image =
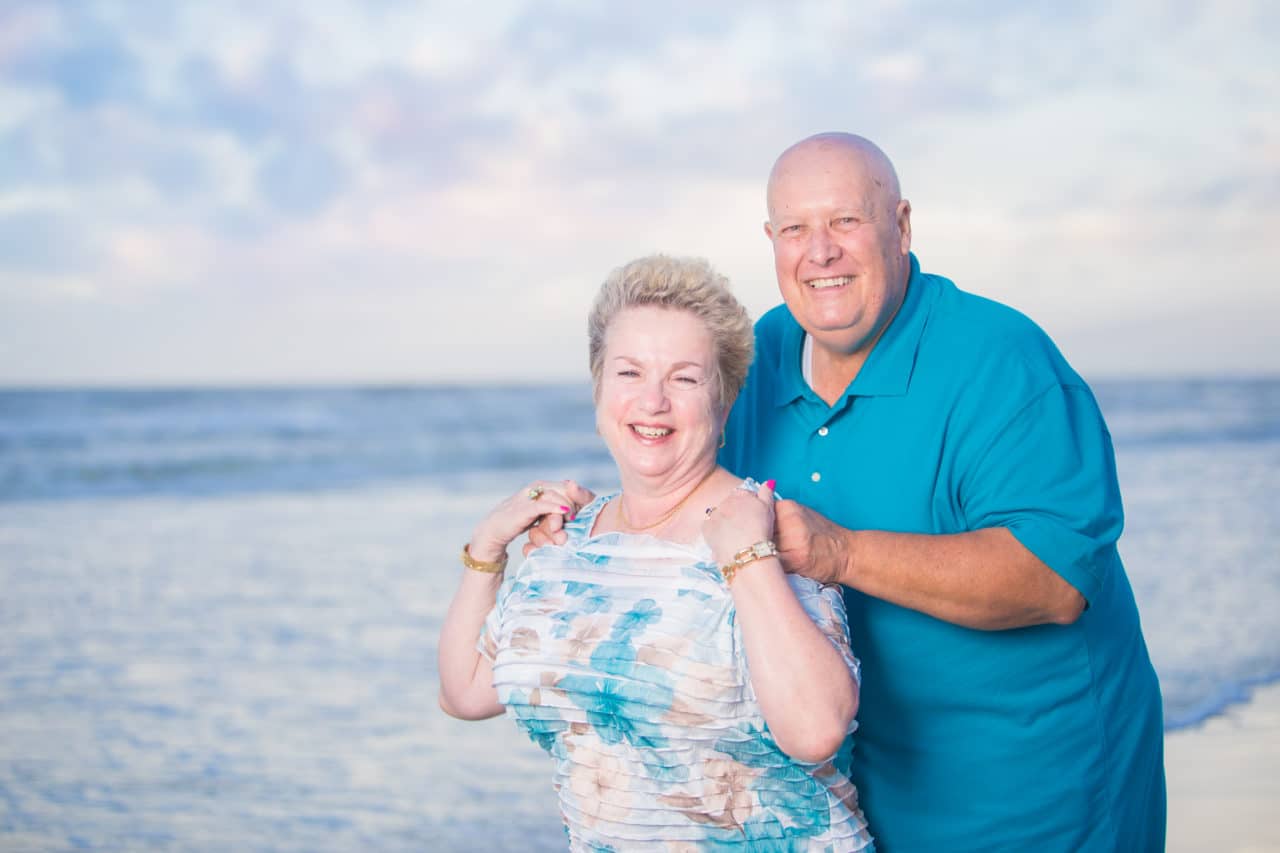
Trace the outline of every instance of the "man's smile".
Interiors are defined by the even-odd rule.
[[[819,290],[839,287],[853,283],[853,276],[838,276],[840,277],[823,278],[810,280],[806,282],[807,286],[813,289]]]

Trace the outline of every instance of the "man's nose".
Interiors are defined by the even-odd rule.
[[[840,246],[832,237],[828,229],[824,227],[812,230],[807,255],[811,262],[824,266],[840,256]]]

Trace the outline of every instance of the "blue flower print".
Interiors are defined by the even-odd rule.
[[[539,600],[544,598],[551,590],[551,583],[544,580],[538,580],[529,583],[524,593],[524,597],[529,600]]]
[[[607,674],[622,676],[631,676],[635,670],[636,649],[630,644],[629,639],[624,638],[620,640],[609,640],[599,643],[590,658],[592,666]]]
[[[552,636],[558,639],[562,639],[568,636],[571,624],[580,613],[573,611],[560,611],[549,617],[553,624],[552,631]]]
[[[579,606],[582,613],[589,613],[605,612],[611,607],[612,599],[610,592],[600,584],[572,581],[565,581],[565,594],[571,597],[580,598]]]
[[[652,598],[645,598],[636,602],[633,607],[616,620],[613,633],[614,639],[623,639],[649,625],[657,622],[662,617],[662,610]]]
[[[564,692],[573,703],[587,712],[587,717],[600,739],[606,743],[618,743],[625,739],[635,747],[658,749],[666,746],[669,742],[662,734],[661,727],[651,719],[660,716],[660,710],[671,707],[672,691],[662,686],[628,682],[617,679],[575,675],[562,677],[555,686]]]

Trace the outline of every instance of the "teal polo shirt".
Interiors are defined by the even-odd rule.
[[[803,331],[782,305],[756,323],[756,361],[729,419],[721,462],[737,475],[776,480],[779,493],[807,505],[844,527],[940,535],[1001,526],[1081,593],[1089,604],[1076,623],[987,632],[968,629],[846,589],[852,645],[864,668],[853,774],[879,853],[910,851],[1163,851],[1165,819],[1162,710],[1158,684],[1144,643],[1135,602],[1116,547],[1124,519],[1110,436],[1091,391],[1039,327],[1013,309],[961,291],[945,278],[921,273],[915,256],[903,305],[840,400],[828,407],[802,377]]]

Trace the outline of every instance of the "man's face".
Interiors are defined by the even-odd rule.
[[[773,245],[776,272],[781,294],[793,316],[821,347],[846,355],[869,350],[902,303],[909,274],[910,206],[877,184],[875,170],[859,152],[836,146],[791,150],[776,166],[769,189],[769,219],[764,228]]]

